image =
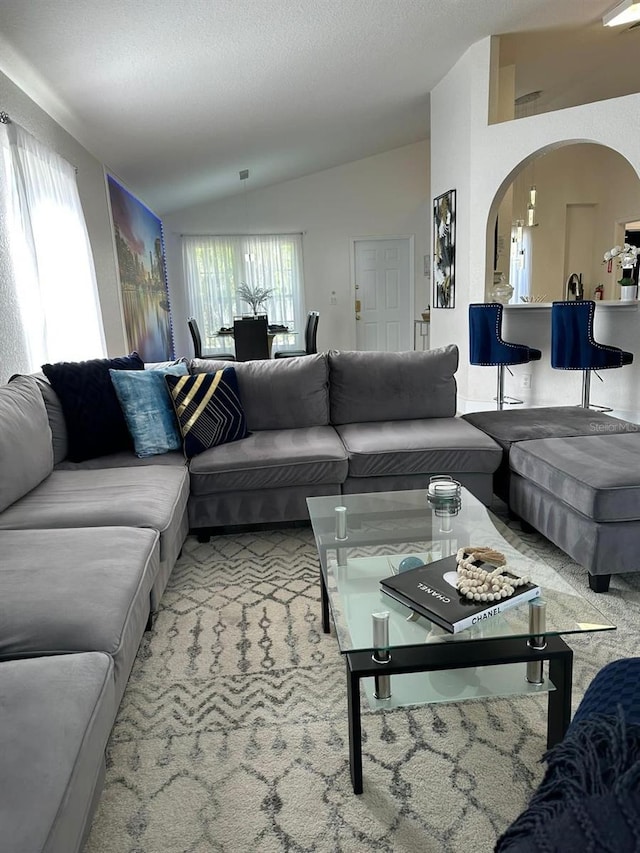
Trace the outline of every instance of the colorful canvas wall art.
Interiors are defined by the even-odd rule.
[[[433,240],[433,285],[434,289],[433,303],[436,308],[455,308],[455,241],[456,219],[456,191],[452,189],[434,199],[433,208],[433,225],[434,229]]]
[[[174,359],[174,348],[162,226],[161,220],[108,174],[107,178],[120,283],[122,309],[129,351],[136,350],[146,363]]]

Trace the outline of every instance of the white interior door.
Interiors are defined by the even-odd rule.
[[[404,238],[366,239],[354,241],[355,314],[356,318],[356,349],[362,351],[400,351],[413,349],[412,328],[413,281],[412,276],[412,239]]]

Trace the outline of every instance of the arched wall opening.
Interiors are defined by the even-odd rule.
[[[574,139],[557,142],[533,152],[512,169],[495,193],[488,215],[486,236],[487,254],[485,298],[492,299],[493,272],[498,270],[514,289],[510,302],[549,302],[567,297],[567,281],[572,272],[580,277],[584,298],[597,298],[600,292],[605,300],[619,299],[619,272],[613,264],[610,272],[603,262],[603,252],[625,241],[625,230],[640,219],[640,178],[631,163],[616,150],[595,142]],[[533,218],[529,210],[531,187],[535,187]]]

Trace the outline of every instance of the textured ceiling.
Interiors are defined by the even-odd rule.
[[[186,0],[111,0],[107,3],[94,0],[0,0],[0,68],[159,214],[240,192],[239,170],[249,168],[251,190],[428,138],[429,92],[474,42],[493,34],[594,26],[611,4],[604,0]]]

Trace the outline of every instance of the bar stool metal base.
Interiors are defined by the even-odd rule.
[[[588,409],[592,409],[596,411],[605,412],[610,412],[614,410],[610,407],[602,406],[590,403],[590,395],[591,373],[595,372],[597,377],[602,381],[601,377],[596,372],[586,368],[583,372],[582,395],[582,400],[581,407]]]
[[[502,401],[502,405],[498,405],[497,409],[501,410],[505,405],[514,405],[523,404],[524,401],[519,399],[507,396],[503,396]],[[501,402],[495,397],[491,398],[498,403]]]
[[[502,410],[505,405],[514,405],[523,404],[522,400],[508,396],[504,394],[504,371],[505,365],[501,364],[497,366],[497,395],[492,399],[496,400],[497,406],[497,410]]]

